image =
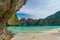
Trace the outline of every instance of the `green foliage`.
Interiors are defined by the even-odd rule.
[[[35,25],[35,20],[34,20],[30,18],[28,18],[26,23],[27,23],[28,26],[32,25],[31,26]]]
[[[20,21],[20,25],[22,26],[26,26],[26,19],[24,18],[23,17]]]
[[[51,25],[55,26],[59,26],[60,24],[60,11],[56,12],[55,14],[48,16],[45,20],[45,22],[49,23],[47,24],[49,25],[53,26]]]
[[[12,16],[7,22],[8,25],[19,25],[19,21],[16,14],[13,14]]]
[[[40,26],[44,25],[44,23],[43,19],[39,19],[38,21],[37,19],[36,25],[42,25]]]

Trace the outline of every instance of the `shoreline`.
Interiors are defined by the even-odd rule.
[[[22,35],[18,34],[14,36],[11,40],[60,40],[60,28],[56,28],[58,29],[53,29],[49,30],[39,33],[23,33]]]

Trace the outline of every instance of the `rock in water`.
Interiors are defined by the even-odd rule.
[[[11,33],[7,30],[5,26],[6,26],[6,23],[17,10],[19,10],[19,8],[21,8],[26,2],[26,0],[0,0],[0,40],[9,40],[13,37],[12,33]]]

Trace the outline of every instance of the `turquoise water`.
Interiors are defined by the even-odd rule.
[[[60,26],[8,26],[7,29],[13,33],[17,34],[20,33],[25,33],[34,32],[32,33],[37,32],[35,33],[40,32],[47,30],[56,28],[60,28]]]

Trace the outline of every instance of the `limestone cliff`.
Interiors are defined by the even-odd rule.
[[[12,17],[6,22],[10,25],[19,25],[19,22],[15,13],[12,15]],[[19,1],[16,7],[16,11],[18,11],[26,2],[26,0],[19,0]]]
[[[0,0],[0,40],[10,40],[12,38],[12,34],[7,30],[5,26],[6,26],[6,23],[17,10],[19,10],[19,8],[20,8],[25,4],[26,0]]]
[[[11,18],[8,20],[7,24],[14,26],[15,25],[19,25],[19,21],[16,14],[13,14]]]

